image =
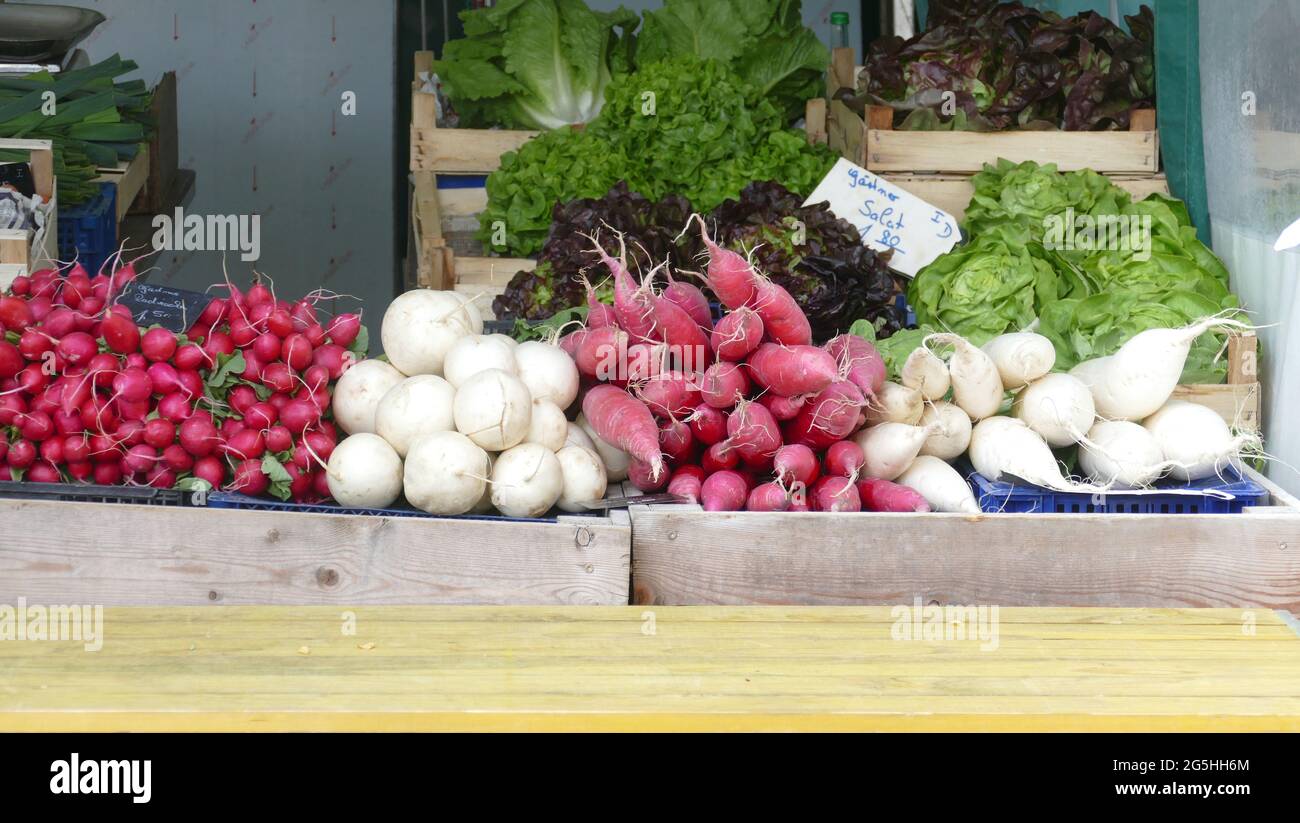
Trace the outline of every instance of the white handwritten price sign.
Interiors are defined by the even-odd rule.
[[[803,204],[808,205],[826,202],[835,215],[849,222],[859,231],[864,244],[878,251],[893,250],[890,267],[910,277],[960,241],[958,221],[951,215],[916,196],[845,159],[841,158]]]

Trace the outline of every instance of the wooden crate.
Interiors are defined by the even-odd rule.
[[[0,603],[12,603],[20,596],[31,602],[118,605],[196,606],[210,604],[311,605],[625,605],[628,601],[631,528],[626,512],[613,512],[607,517],[561,517],[552,522],[367,516],[0,499]]]
[[[413,286],[498,295],[515,272],[525,267],[520,261],[483,256],[481,245],[472,237],[478,222],[472,219],[486,206],[486,192],[480,188],[439,190],[437,175],[486,175],[498,169],[501,155],[520,147],[539,132],[517,130],[437,128],[434,95],[421,91],[420,73],[432,70],[433,52],[415,53],[415,79],[412,85],[412,119],[410,139],[410,168],[412,176],[412,244],[416,268]],[[490,298],[479,304],[486,317],[491,314]],[[501,273],[513,266],[501,283],[496,282]],[[531,268],[535,261],[521,261]]]
[[[1250,476],[1270,489],[1273,505],[1237,514],[1170,515],[1080,514],[856,514],[705,512],[697,506],[633,506],[633,603],[670,605],[911,605],[918,596],[925,604],[1171,608],[1180,607],[1268,608],[1300,613],[1300,501],[1249,469]]]
[[[132,159],[119,161],[115,166],[97,168],[99,175],[94,182],[108,182],[117,186],[116,207],[116,218],[119,223],[124,219],[140,194],[144,191],[150,177],[150,156],[148,144],[141,144],[139,151]]]
[[[51,141],[46,140],[0,139],[0,149],[27,151],[36,191],[45,201],[45,225],[38,231],[11,229],[0,230],[0,272],[0,290],[6,288],[14,277],[22,276],[49,265],[58,259],[57,227],[57,183],[54,172],[54,160]]]
[[[901,131],[894,129],[894,110],[887,106],[868,106],[864,117],[833,97],[835,90],[856,87],[857,70],[852,49],[834,49],[829,75],[832,95],[826,106],[826,125],[822,129],[831,148],[863,168],[880,173],[974,173],[1001,157],[1016,162],[1031,160],[1042,163],[1055,163],[1061,172],[1089,168],[1099,172],[1134,175],[1153,175],[1159,170],[1158,137],[1154,110],[1134,111],[1128,131],[1079,132],[1058,130],[982,132]]]

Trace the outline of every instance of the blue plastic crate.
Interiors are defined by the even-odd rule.
[[[968,479],[982,511],[1017,513],[1135,513],[1158,514],[1239,513],[1244,507],[1268,505],[1269,493],[1264,487],[1244,477],[1233,468],[1224,469],[1222,479],[1214,477],[1188,483],[1165,481],[1156,484],[1155,489],[1212,491],[1216,494],[1137,494],[1115,491],[1102,495],[1074,492],[1063,492],[1000,481],[991,481],[977,472],[969,472]]]
[[[211,507],[269,511],[395,517],[409,517],[512,522],[530,522],[553,523],[555,518],[518,518],[499,515],[465,515],[453,516],[433,515],[406,505],[398,507],[377,509],[365,508],[349,508],[330,503],[307,504],[281,501],[229,492],[212,492],[207,497],[207,505]],[[603,512],[596,511],[574,514],[563,512],[564,516],[602,516]]]
[[[58,242],[60,259],[66,262],[76,257],[92,277],[117,249],[117,185],[109,182],[103,182],[97,195],[77,206],[65,208],[60,204],[58,211]]]

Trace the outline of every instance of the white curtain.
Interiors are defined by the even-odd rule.
[[[1263,417],[1266,450],[1278,459],[1269,465],[1269,476],[1293,493],[1300,493],[1300,248],[1273,250],[1285,227],[1300,219],[1300,0],[1200,0],[1200,65],[1205,161],[1213,247],[1232,272],[1233,287],[1257,324],[1272,326],[1261,331],[1260,379],[1263,383]]]

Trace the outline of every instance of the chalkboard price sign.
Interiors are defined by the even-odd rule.
[[[182,333],[188,330],[212,300],[212,295],[137,281],[130,283],[119,298],[119,302],[129,308],[138,326],[146,328],[157,325],[177,333]]]

